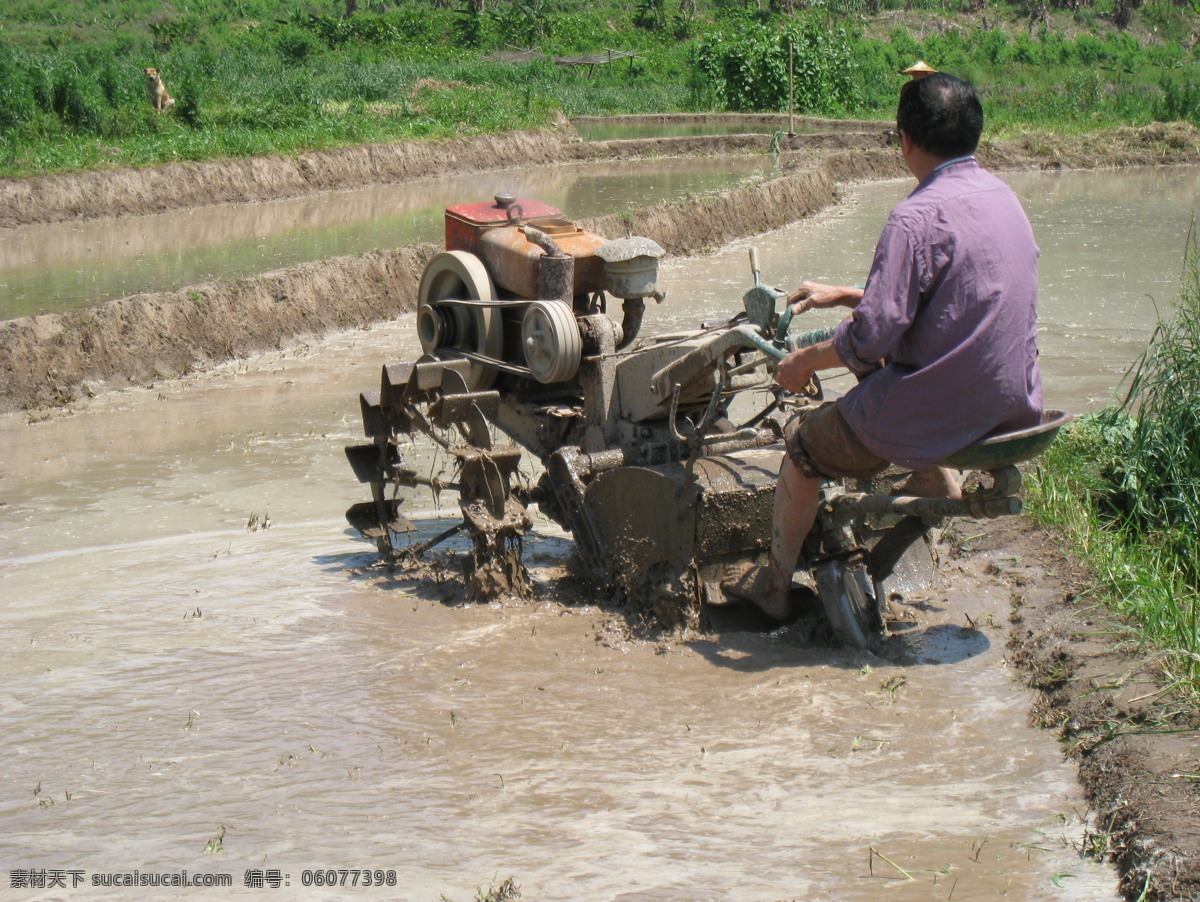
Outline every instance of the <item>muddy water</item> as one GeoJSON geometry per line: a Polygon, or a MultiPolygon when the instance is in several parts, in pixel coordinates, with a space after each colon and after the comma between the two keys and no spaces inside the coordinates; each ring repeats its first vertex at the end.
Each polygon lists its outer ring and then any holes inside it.
{"type": "MultiPolygon", "coordinates": [[[[1028,728],[1029,696],[1014,685],[1003,662],[1009,591],[978,562],[946,565],[947,584],[911,600],[914,619],[888,659],[832,651],[785,631],[659,645],[623,639],[623,618],[562,580],[567,544],[543,522],[526,549],[537,583],[537,601],[514,606],[453,605],[452,580],[420,582],[371,570],[372,549],[347,535],[340,512],[363,496],[339,450],[357,439],[356,391],[377,383],[379,363],[414,355],[411,317],[288,353],[266,355],[188,381],[98,398],[76,414],[33,425],[16,416],[0,417],[0,788],[0,863],[12,869],[79,869],[86,881],[113,872],[229,873],[235,889],[148,893],[151,898],[222,898],[278,892],[243,888],[247,869],[278,869],[288,898],[472,899],[476,889],[513,875],[528,899],[1116,899],[1110,871],[1079,858],[1085,806],[1052,738],[1028,728]],[[394,889],[305,889],[303,872],[319,868],[395,870],[394,889]]],[[[1044,250],[1043,283],[1087,284],[1086,303],[1058,312],[1052,290],[1042,297],[1048,395],[1077,410],[1104,392],[1057,359],[1095,362],[1121,352],[1146,311],[1116,291],[1136,271],[1138,293],[1169,293],[1183,237],[1163,224],[1125,280],[1111,250],[1057,234],[1153,233],[1163,220],[1130,198],[1160,192],[1163,210],[1188,187],[1175,171],[1099,200],[1073,176],[1020,180],[1044,250]],[[1075,269],[1049,265],[1060,252],[1075,269]]],[[[864,270],[881,218],[863,202],[757,242],[765,278],[786,285],[803,274],[848,281],[864,270]]],[[[660,332],[732,310],[748,282],[744,245],[708,258],[669,262],[663,277],[670,298],[647,319],[660,332]]],[[[49,897],[128,898],[127,889],[49,893],[49,897]]],[[[453,513],[420,496],[412,507],[431,517],[453,513]]],[[[12,889],[12,898],[46,898],[48,894],[12,889]]],[[[873,186],[891,198],[908,187],[873,186]]],[[[447,521],[423,521],[428,536],[447,521]]]]}
{"type": "Polygon", "coordinates": [[[252,204],[226,205],[147,216],[0,230],[0,320],[33,314],[77,309],[139,292],[166,290],[219,278],[237,278],[307,261],[443,239],[443,210],[450,205],[487,200],[500,191],[534,197],[579,217],[608,213],[719,189],[748,177],[770,174],[774,158],[763,155],[674,161],[630,161],[502,170],[252,204]]]}
{"type": "MultiPolygon", "coordinates": [[[[280,898],[462,899],[511,875],[529,899],[1115,900],[1110,871],[1078,857],[1085,806],[1052,738],[1028,728],[1029,695],[1015,686],[1003,663],[1008,593],[979,563],[913,604],[916,621],[899,639],[903,661],[826,650],[791,634],[733,634],[685,643],[655,644],[624,639],[622,614],[595,606],[560,578],[566,546],[544,523],[526,549],[537,583],[537,602],[465,607],[443,602],[450,588],[372,571],[372,549],[347,535],[340,512],[362,497],[339,448],[357,440],[356,391],[377,383],[379,362],[414,354],[411,317],[299,351],[264,356],[187,381],[99,398],[73,415],[29,426],[17,416],[0,417],[0,736],[0,860],[7,869],[75,869],[88,881],[116,872],[230,874],[234,890],[150,891],[148,898],[264,897],[280,891],[244,888],[247,869],[274,870],[291,885],[280,898]],[[392,869],[395,888],[332,890],[302,887],[306,869],[392,869]]],[[[59,897],[129,898],[128,889],[50,893],[59,897]]],[[[438,514],[433,498],[416,498],[414,507],[438,514]]],[[[45,898],[16,889],[11,898],[45,898]]]]}

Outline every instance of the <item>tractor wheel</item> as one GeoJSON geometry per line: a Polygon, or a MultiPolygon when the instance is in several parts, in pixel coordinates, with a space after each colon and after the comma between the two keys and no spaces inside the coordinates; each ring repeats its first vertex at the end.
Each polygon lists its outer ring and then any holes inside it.
{"type": "Polygon", "coordinates": [[[347,457],[360,481],[371,486],[372,500],[354,505],[347,512],[347,519],[364,537],[374,540],[383,555],[393,557],[393,534],[415,530],[400,512],[399,489],[426,489],[436,494],[456,491],[464,522],[435,539],[409,547],[417,556],[434,543],[459,531],[472,540],[473,552],[467,566],[469,597],[482,599],[503,595],[527,596],[531,586],[521,559],[522,539],[531,525],[527,510],[512,492],[522,451],[513,445],[495,445],[489,415],[494,414],[495,393],[470,391],[467,380],[471,369],[467,361],[443,361],[428,357],[414,363],[393,364],[384,368],[381,391],[364,393],[361,398],[365,434],[375,442],[346,448],[347,457]],[[429,455],[406,464],[400,449],[418,435],[430,440],[412,448],[416,455],[429,455]]]}
{"type": "Polygon", "coordinates": [[[835,638],[846,647],[861,649],[871,648],[872,642],[883,635],[884,623],[881,608],[865,565],[862,561],[833,558],[817,564],[814,571],[820,601],[835,638]]]}

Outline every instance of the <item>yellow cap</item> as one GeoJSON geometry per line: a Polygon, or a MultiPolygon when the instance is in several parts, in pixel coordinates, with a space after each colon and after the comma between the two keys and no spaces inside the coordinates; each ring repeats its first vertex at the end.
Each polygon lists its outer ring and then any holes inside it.
{"type": "Polygon", "coordinates": [[[923,60],[919,60],[913,65],[901,71],[901,74],[914,75],[926,75],[934,73],[938,71],[929,65],[923,60]]]}

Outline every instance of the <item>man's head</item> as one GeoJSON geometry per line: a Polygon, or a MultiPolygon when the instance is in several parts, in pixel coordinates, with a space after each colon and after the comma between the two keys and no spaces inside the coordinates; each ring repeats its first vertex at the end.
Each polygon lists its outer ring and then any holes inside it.
{"type": "Polygon", "coordinates": [[[897,128],[921,149],[934,156],[948,159],[974,153],[982,133],[983,119],[982,106],[970,84],[961,79],[943,72],[937,72],[920,79],[907,82],[902,86],[897,116],[897,128]]]}

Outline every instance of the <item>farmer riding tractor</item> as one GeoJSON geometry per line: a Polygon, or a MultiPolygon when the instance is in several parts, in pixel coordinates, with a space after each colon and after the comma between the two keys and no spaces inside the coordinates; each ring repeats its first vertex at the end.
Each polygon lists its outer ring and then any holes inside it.
{"type": "MultiPolygon", "coordinates": [[[[586,575],[596,584],[618,590],[661,626],[712,629],[736,601],[719,588],[729,569],[764,559],[770,546],[773,499],[783,451],[782,428],[792,411],[820,399],[819,383],[805,396],[787,394],[772,378],[774,366],[789,350],[829,338],[831,329],[792,335],[785,294],[761,283],[752,251],[754,283],[734,316],[687,332],[639,339],[647,298],[664,299],[656,286],[659,246],[647,238],[604,239],[571,223],[556,209],[533,201],[498,195],[495,201],[446,209],[446,251],[430,259],[420,283],[417,328],[423,354],[418,360],[384,365],[379,388],[360,396],[366,443],[345,449],[358,479],[371,486],[371,500],[352,506],[346,516],[387,557],[417,555],[456,533],[469,536],[468,594],[475,598],[529,591],[521,554],[531,504],[572,534],[586,575]],[[400,511],[404,491],[457,491],[462,521],[429,540],[401,546],[399,537],[416,529],[400,511]],[[435,450],[449,465],[450,475],[405,463],[410,441],[435,450]],[[526,451],[537,463],[541,475],[531,488],[519,484],[518,465],[526,451]],[[621,302],[619,322],[609,308],[621,302]]],[[[953,516],[997,517],[1021,511],[1019,463],[1040,453],[1070,416],[1049,410],[1041,426],[980,441],[945,460],[945,466],[982,473],[960,500],[892,496],[869,480],[826,483],[817,520],[797,567],[793,582],[814,592],[834,637],[847,646],[866,649],[886,635],[888,587],[932,572],[929,529],[953,516]]]]}

